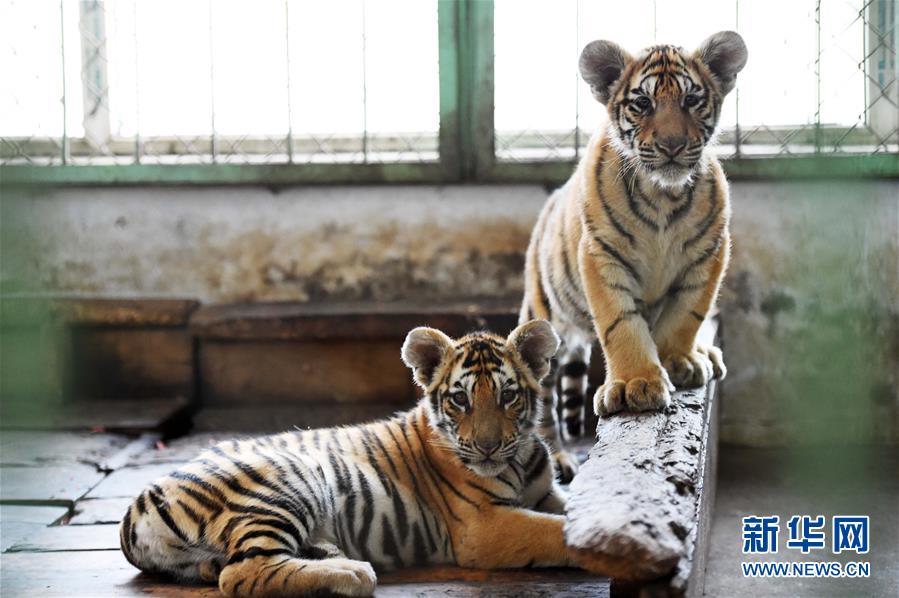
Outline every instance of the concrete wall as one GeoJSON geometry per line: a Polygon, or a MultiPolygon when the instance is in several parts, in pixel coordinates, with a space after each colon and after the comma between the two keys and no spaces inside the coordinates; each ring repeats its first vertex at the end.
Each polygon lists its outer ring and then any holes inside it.
{"type": "Polygon", "coordinates": [[[826,443],[884,441],[899,442],[899,209],[899,182],[743,183],[733,185],[733,261],[720,302],[724,327],[725,357],[731,373],[724,387],[721,437],[731,442],[763,446],[810,442],[826,443]]]}
{"type": "MultiPolygon", "coordinates": [[[[28,197],[3,194],[0,281],[4,292],[45,291],[99,295],[194,297],[206,302],[256,301],[403,300],[446,302],[480,297],[517,301],[521,293],[523,256],[530,230],[547,193],[537,186],[297,188],[275,192],[259,188],[195,189],[69,189],[28,197]]],[[[844,183],[736,183],[732,187],[734,258],[722,299],[725,353],[731,374],[724,387],[721,436],[727,441],[755,445],[842,441],[899,441],[899,379],[899,182],[844,183]]]]}
{"type": "Polygon", "coordinates": [[[290,189],[275,193],[261,188],[197,189],[71,189],[20,201],[6,197],[5,229],[16,235],[16,241],[3,244],[7,253],[0,279],[6,287],[94,294],[185,296],[208,302],[258,301],[383,300],[419,299],[440,301],[476,297],[518,297],[522,284],[523,250],[545,195],[540,187],[421,187],[347,187],[290,189]]]}

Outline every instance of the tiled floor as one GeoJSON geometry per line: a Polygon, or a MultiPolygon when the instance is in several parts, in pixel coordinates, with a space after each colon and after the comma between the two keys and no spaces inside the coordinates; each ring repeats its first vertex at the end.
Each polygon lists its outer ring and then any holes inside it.
{"type": "MultiPolygon", "coordinates": [[[[182,587],[140,573],[127,562],[119,550],[118,524],[131,499],[153,479],[165,474],[220,439],[233,437],[234,433],[201,431],[163,445],[150,433],[138,437],[101,432],[91,434],[77,431],[3,431],[0,435],[0,549],[0,595],[4,597],[55,596],[92,598],[106,596],[129,597],[163,596],[186,597],[219,596],[216,587],[182,587]]],[[[435,592],[450,596],[490,595],[495,596],[608,596],[608,582],[574,570],[499,572],[468,571],[451,568],[434,571],[414,571],[380,577],[377,596],[431,595],[435,592]]]]}

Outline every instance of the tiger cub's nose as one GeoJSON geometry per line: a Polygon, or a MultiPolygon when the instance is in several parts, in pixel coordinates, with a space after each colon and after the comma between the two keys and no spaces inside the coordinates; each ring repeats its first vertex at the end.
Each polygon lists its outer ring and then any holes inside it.
{"type": "Polygon", "coordinates": [[[682,152],[686,145],[686,137],[682,136],[669,136],[656,139],[656,146],[661,152],[670,158],[673,158],[682,152]]]}
{"type": "Polygon", "coordinates": [[[499,447],[500,442],[496,439],[488,439],[484,440],[478,440],[474,443],[476,448],[486,457],[487,457],[494,453],[499,447]]]}

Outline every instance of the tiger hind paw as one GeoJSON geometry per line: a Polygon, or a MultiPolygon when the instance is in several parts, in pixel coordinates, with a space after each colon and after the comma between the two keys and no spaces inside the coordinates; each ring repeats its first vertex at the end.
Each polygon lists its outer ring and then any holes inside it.
{"type": "Polygon", "coordinates": [[[579,469],[579,462],[576,456],[570,452],[561,450],[556,452],[552,455],[559,482],[563,484],[569,484],[579,469]]]}

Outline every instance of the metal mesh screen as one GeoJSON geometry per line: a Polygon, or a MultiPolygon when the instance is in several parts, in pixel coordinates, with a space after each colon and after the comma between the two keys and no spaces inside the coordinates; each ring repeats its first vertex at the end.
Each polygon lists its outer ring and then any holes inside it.
{"type": "Polygon", "coordinates": [[[899,89],[896,58],[897,0],[798,0],[786,3],[773,0],[683,0],[676,2],[633,0],[624,12],[616,3],[581,0],[550,2],[543,0],[496,0],[496,73],[495,142],[497,158],[502,161],[575,160],[600,121],[602,108],[593,98],[575,70],[580,49],[592,39],[610,39],[633,51],[659,42],[695,47],[707,36],[721,29],[738,30],[749,47],[749,60],[723,110],[717,152],[723,157],[894,153],[899,151],[899,89]]]}
{"type": "Polygon", "coordinates": [[[437,0],[341,0],[311,3],[282,0],[181,2],[173,0],[59,1],[1,0],[0,5],[0,56],[7,85],[0,92],[0,164],[229,164],[431,162],[437,161],[439,102],[437,19],[437,0]]]}

